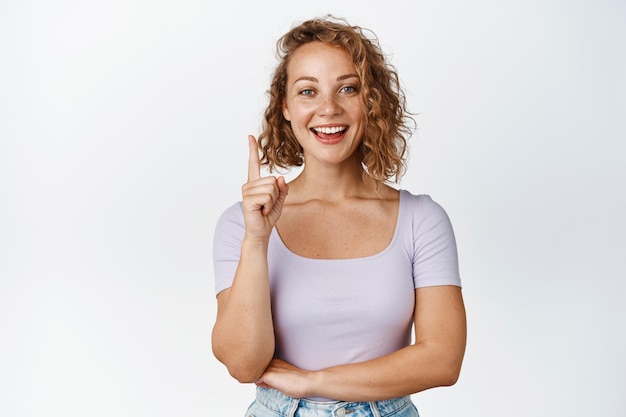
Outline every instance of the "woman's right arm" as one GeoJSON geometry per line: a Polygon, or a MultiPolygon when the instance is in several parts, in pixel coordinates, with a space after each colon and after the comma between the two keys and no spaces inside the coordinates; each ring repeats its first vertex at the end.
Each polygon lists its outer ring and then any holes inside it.
{"type": "Polygon", "coordinates": [[[220,292],[217,297],[218,307],[217,317],[212,334],[212,350],[217,359],[226,365],[230,374],[240,382],[256,382],[274,356],[275,339],[272,319],[267,254],[269,236],[281,213],[288,187],[283,177],[271,177],[260,178],[260,168],[256,138],[249,136],[250,153],[248,171],[248,181],[242,188],[242,205],[244,214],[245,232],[241,247],[240,258],[231,287],[220,292]]]}

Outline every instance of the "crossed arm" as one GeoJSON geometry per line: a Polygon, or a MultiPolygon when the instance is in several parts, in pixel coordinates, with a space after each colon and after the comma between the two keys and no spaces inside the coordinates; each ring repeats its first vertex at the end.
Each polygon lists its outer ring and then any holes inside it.
{"type": "Polygon", "coordinates": [[[278,359],[273,359],[268,367],[256,383],[260,385],[274,388],[292,397],[309,397],[314,396],[340,399],[346,401],[373,401],[408,395],[434,387],[452,385],[458,378],[465,350],[466,334],[466,323],[465,312],[460,288],[452,286],[441,286],[416,289],[415,323],[415,343],[390,354],[374,360],[353,364],[338,366],[317,371],[304,371],[278,359]]]}
{"type": "Polygon", "coordinates": [[[254,334],[248,333],[247,341],[241,345],[242,351],[234,352],[227,364],[232,375],[242,382],[253,382],[262,386],[274,388],[289,396],[296,397],[324,397],[341,399],[345,401],[373,401],[408,395],[434,387],[452,385],[458,379],[464,354],[466,341],[466,318],[461,289],[454,286],[437,286],[417,289],[415,311],[415,340],[413,344],[388,355],[370,361],[333,367],[317,371],[308,371],[300,369],[279,359],[273,359],[273,341],[266,340],[266,349],[260,349],[253,341],[254,334]]]}

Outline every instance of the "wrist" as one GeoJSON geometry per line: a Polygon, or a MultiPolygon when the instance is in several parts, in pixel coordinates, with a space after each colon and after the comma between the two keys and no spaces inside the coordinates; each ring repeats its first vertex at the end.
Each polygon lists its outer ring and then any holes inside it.
{"type": "Polygon", "coordinates": [[[269,237],[263,237],[259,238],[259,237],[252,236],[246,233],[242,241],[241,247],[242,251],[247,250],[260,250],[266,252],[268,247],[269,237]]]}
{"type": "Polygon", "coordinates": [[[316,371],[310,371],[307,378],[308,382],[306,389],[306,397],[326,397],[325,393],[325,389],[326,372],[323,370],[316,371]]]}

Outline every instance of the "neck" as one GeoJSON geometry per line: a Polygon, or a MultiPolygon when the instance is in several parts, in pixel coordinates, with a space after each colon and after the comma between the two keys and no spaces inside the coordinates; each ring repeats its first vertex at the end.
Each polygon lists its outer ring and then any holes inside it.
{"type": "Polygon", "coordinates": [[[300,175],[293,180],[290,184],[290,194],[301,196],[298,200],[305,199],[307,200],[316,199],[328,201],[337,201],[349,198],[354,198],[370,196],[379,192],[381,188],[386,188],[381,184],[368,175],[359,162],[348,165],[325,167],[317,165],[305,166],[300,175]]]}

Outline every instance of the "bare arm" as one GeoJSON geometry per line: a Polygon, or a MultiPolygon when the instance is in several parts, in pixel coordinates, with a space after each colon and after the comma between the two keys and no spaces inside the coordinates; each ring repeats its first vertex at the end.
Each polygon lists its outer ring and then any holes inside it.
{"type": "Polygon", "coordinates": [[[242,243],[240,260],[231,287],[218,294],[218,312],[212,335],[212,346],[215,357],[226,365],[231,375],[241,382],[254,382],[263,372],[273,357],[275,344],[271,308],[267,256],[268,241],[271,231],[280,215],[288,188],[283,177],[269,177],[261,178],[257,146],[254,137],[249,137],[250,153],[249,160],[248,181],[242,188],[242,201],[245,224],[245,234],[242,243]]]}
{"type": "Polygon", "coordinates": [[[465,311],[460,288],[452,286],[441,286],[416,289],[415,321],[415,343],[393,353],[371,361],[334,367],[314,372],[300,370],[283,361],[273,360],[267,370],[258,382],[260,385],[273,387],[286,394],[295,397],[319,396],[347,401],[369,401],[386,399],[407,395],[434,387],[454,384],[458,378],[464,354],[466,341],[466,322],[465,311]]]}

